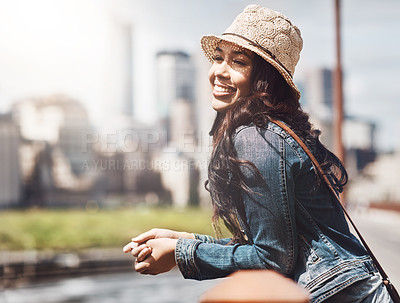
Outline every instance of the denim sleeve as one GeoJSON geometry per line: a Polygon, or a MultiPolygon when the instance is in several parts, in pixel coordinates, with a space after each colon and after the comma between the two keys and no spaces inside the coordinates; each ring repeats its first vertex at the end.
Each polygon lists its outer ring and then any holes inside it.
{"type": "Polygon", "coordinates": [[[180,239],[177,244],[176,259],[178,266],[184,277],[198,280],[222,277],[241,269],[273,269],[288,276],[293,273],[294,265],[297,255],[297,242],[294,211],[294,168],[299,160],[296,155],[285,142],[284,138],[268,130],[260,130],[254,127],[250,127],[240,130],[235,139],[235,146],[238,158],[250,161],[255,164],[265,180],[265,185],[258,182],[256,176],[247,168],[242,169],[246,181],[253,193],[243,193],[243,199],[245,210],[246,233],[251,244],[241,245],[237,244],[227,245],[205,242],[198,240],[180,239]]]}
{"type": "Polygon", "coordinates": [[[217,239],[211,236],[207,235],[203,235],[194,233],[195,240],[196,239],[202,241],[200,242],[210,243],[227,244],[231,241],[231,238],[217,239]]]}

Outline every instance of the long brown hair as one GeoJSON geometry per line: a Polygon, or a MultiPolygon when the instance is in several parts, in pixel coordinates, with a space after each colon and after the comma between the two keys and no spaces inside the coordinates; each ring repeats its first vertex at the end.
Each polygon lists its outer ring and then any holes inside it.
{"type": "Polygon", "coordinates": [[[303,112],[299,103],[298,97],[275,68],[260,57],[255,54],[252,75],[253,90],[251,96],[239,98],[224,114],[218,112],[210,133],[213,138],[213,149],[208,169],[208,179],[205,184],[211,195],[213,207],[213,224],[218,236],[220,232],[219,225],[220,218],[233,236],[231,241],[245,244],[246,240],[238,220],[238,215],[243,212],[242,193],[252,191],[245,182],[240,168],[246,165],[258,178],[260,182],[264,182],[260,173],[252,162],[238,159],[234,147],[233,138],[237,127],[253,123],[258,127],[265,127],[270,118],[278,119],[288,124],[294,131],[308,146],[321,165],[325,173],[339,192],[343,191],[343,187],[347,182],[347,173],[340,160],[319,141],[320,132],[312,127],[309,121],[309,116],[303,112]]]}

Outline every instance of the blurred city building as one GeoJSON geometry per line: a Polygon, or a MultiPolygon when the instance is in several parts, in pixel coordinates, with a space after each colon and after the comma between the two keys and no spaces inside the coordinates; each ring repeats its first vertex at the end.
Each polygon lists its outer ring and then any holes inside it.
{"type": "Polygon", "coordinates": [[[86,134],[92,130],[86,110],[80,102],[63,95],[55,95],[48,97],[27,99],[14,104],[13,109],[13,117],[15,122],[19,125],[21,132],[21,136],[28,141],[32,141],[45,142],[61,152],[67,158],[72,173],[78,175],[83,172],[83,163],[92,158],[92,150],[85,147],[86,134]]]}
{"type": "MultiPolygon", "coordinates": [[[[190,205],[209,205],[210,199],[209,193],[204,190],[204,182],[207,178],[207,166],[212,147],[209,133],[215,114],[210,103],[210,92],[207,74],[209,63],[201,56],[192,57],[181,51],[161,51],[156,56],[158,70],[159,114],[160,120],[154,125],[139,123],[133,118],[132,94],[126,94],[119,102],[125,105],[106,120],[98,130],[91,127],[86,109],[77,101],[64,95],[60,95],[22,100],[13,105],[12,114],[0,116],[0,135],[3,143],[0,149],[0,158],[2,163],[0,207],[41,205],[39,206],[84,206],[89,200],[101,206],[112,206],[115,201],[143,202],[153,204],[167,203],[179,207],[190,205]],[[199,81],[194,80],[196,73],[202,75],[199,81]]],[[[350,174],[349,198],[359,201],[364,198],[369,201],[400,201],[399,193],[391,181],[398,179],[389,176],[381,173],[387,164],[397,164],[398,154],[382,155],[377,158],[374,144],[375,124],[357,117],[346,117],[343,128],[346,151],[346,166],[350,174]],[[362,194],[372,183],[377,184],[383,182],[372,194],[362,194]]],[[[332,99],[332,72],[327,69],[310,70],[300,86],[302,91],[302,103],[316,127],[322,129],[322,142],[332,149],[333,104],[332,99]]],[[[131,31],[128,26],[123,40],[131,46],[131,31]]],[[[132,74],[121,69],[128,80],[132,83],[132,74]]],[[[127,85],[120,91],[131,92],[132,87],[127,85]]],[[[130,63],[132,58],[125,56],[130,63]]]]}
{"type": "Polygon", "coordinates": [[[195,110],[194,103],[184,99],[178,99],[173,101],[170,107],[169,124],[170,135],[167,147],[163,149],[159,159],[167,166],[160,170],[163,183],[166,189],[170,191],[171,195],[171,199],[174,205],[180,207],[184,207],[190,204],[195,205],[199,204],[198,199],[197,189],[199,181],[198,177],[197,158],[197,138],[194,111],[195,110]]]}
{"type": "MultiPolygon", "coordinates": [[[[314,68],[307,71],[303,80],[300,86],[302,90],[302,97],[301,101],[305,109],[310,115],[311,121],[317,128],[321,130],[321,142],[331,150],[334,150],[333,125],[334,118],[333,89],[333,71],[326,68],[314,68]]],[[[357,175],[362,173],[363,168],[369,163],[375,159],[376,152],[374,144],[375,134],[376,127],[374,123],[365,119],[353,116],[353,117],[346,116],[343,122],[343,138],[346,154],[346,167],[351,177],[357,177],[357,175]]]]}
{"type": "Polygon", "coordinates": [[[133,74],[134,60],[133,54],[134,32],[133,26],[130,21],[111,14],[110,16],[111,24],[108,35],[109,43],[107,51],[109,55],[105,58],[107,68],[105,76],[105,81],[104,85],[108,88],[104,90],[106,102],[105,104],[99,104],[99,106],[104,107],[109,118],[113,118],[121,116],[132,117],[134,113],[134,104],[133,100],[134,86],[134,78],[133,74]]]}
{"type": "MultiPolygon", "coordinates": [[[[113,11],[110,39],[110,55],[107,81],[111,83],[108,97],[109,101],[106,105],[107,111],[107,117],[89,139],[91,145],[96,152],[96,159],[86,165],[86,169],[95,171],[100,175],[98,185],[96,189],[100,200],[105,200],[108,206],[122,201],[133,203],[143,199],[148,193],[152,193],[153,200],[163,201],[166,194],[162,187],[160,173],[152,168],[154,154],[166,144],[166,133],[165,128],[160,126],[140,123],[134,119],[134,77],[133,73],[134,57],[133,51],[134,33],[132,21],[113,11]]],[[[146,100],[135,100],[139,102],[146,102],[146,100]]]]}
{"type": "Polygon", "coordinates": [[[166,145],[166,135],[164,130],[159,127],[136,122],[133,118],[126,116],[119,116],[109,119],[98,132],[98,140],[92,140],[95,149],[98,156],[97,160],[88,164],[88,169],[101,172],[102,188],[106,194],[116,196],[124,196],[126,200],[136,200],[150,193],[157,197],[158,202],[164,202],[166,194],[161,182],[161,177],[154,159],[155,155],[166,145]]]}
{"type": "Polygon", "coordinates": [[[400,176],[398,172],[400,171],[400,152],[395,152],[393,153],[381,154],[376,157],[375,161],[370,163],[365,167],[363,175],[351,181],[348,192],[348,198],[355,203],[358,207],[366,208],[373,204],[374,206],[387,207],[398,210],[400,209],[400,176]]]}
{"type": "Polygon", "coordinates": [[[169,124],[169,145],[173,145],[181,151],[194,152],[197,145],[197,129],[195,113],[195,104],[191,102],[186,99],[177,99],[170,105],[169,124]]]}
{"type": "Polygon", "coordinates": [[[19,128],[13,120],[10,114],[0,115],[0,193],[0,208],[18,206],[22,197],[22,190],[21,185],[22,177],[20,171],[20,167],[19,150],[21,143],[19,128]]]}
{"type": "Polygon", "coordinates": [[[361,118],[347,116],[343,124],[343,141],[346,151],[346,167],[351,177],[357,177],[357,175],[362,174],[365,167],[370,163],[374,161],[377,155],[376,149],[374,144],[376,127],[375,123],[361,118]]]}
{"type": "Polygon", "coordinates": [[[187,53],[180,51],[161,51],[156,54],[157,70],[157,95],[158,113],[161,125],[164,125],[167,133],[166,140],[167,145],[162,150],[155,159],[164,165],[160,168],[161,179],[164,186],[171,194],[172,204],[181,208],[190,204],[194,205],[198,205],[198,186],[199,182],[197,162],[197,151],[198,153],[197,135],[198,127],[195,112],[196,77],[195,66],[191,58],[187,53]]]}
{"type": "MultiPolygon", "coordinates": [[[[165,126],[167,130],[168,141],[170,140],[169,136],[170,122],[173,104],[179,100],[185,100],[185,102],[194,103],[195,97],[196,80],[195,67],[189,55],[182,51],[161,51],[156,54],[157,89],[157,107],[159,119],[165,126]]],[[[195,120],[191,122],[195,125],[195,120]]]]}
{"type": "Polygon", "coordinates": [[[22,140],[20,147],[21,172],[23,179],[22,185],[24,189],[23,206],[35,205],[52,206],[57,206],[81,203],[86,199],[86,194],[93,187],[94,179],[84,168],[84,163],[92,159],[94,155],[92,150],[85,147],[86,134],[91,131],[86,110],[79,102],[64,95],[54,95],[49,97],[28,99],[17,102],[13,106],[12,113],[13,121],[20,129],[22,140]],[[73,193],[77,193],[74,197],[73,193]]]}
{"type": "MultiPolygon", "coordinates": [[[[351,206],[369,207],[371,205],[382,207],[390,207],[398,209],[400,205],[400,191],[398,185],[400,180],[397,172],[400,170],[400,157],[399,153],[384,154],[377,154],[375,143],[375,138],[376,126],[374,122],[355,116],[346,116],[343,125],[343,141],[345,148],[345,165],[350,177],[349,184],[346,191],[346,199],[351,206]]],[[[300,86],[302,91],[302,103],[306,111],[310,113],[311,119],[315,126],[322,130],[321,140],[325,145],[331,149],[333,148],[333,137],[332,128],[333,118],[332,85],[333,73],[330,69],[318,68],[308,71],[300,86]]]]}
{"type": "Polygon", "coordinates": [[[332,129],[333,117],[333,73],[331,70],[324,68],[315,68],[307,70],[304,79],[301,84],[302,94],[301,101],[306,111],[310,114],[311,122],[321,130],[321,140],[329,149],[333,150],[333,133],[332,129]]]}

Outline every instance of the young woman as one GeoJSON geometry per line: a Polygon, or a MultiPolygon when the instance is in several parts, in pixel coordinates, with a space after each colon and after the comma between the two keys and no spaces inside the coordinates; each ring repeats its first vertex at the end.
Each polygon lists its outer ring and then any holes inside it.
{"type": "Polygon", "coordinates": [[[222,277],[241,269],[273,269],[296,281],[310,292],[312,302],[389,302],[390,299],[370,258],[360,243],[350,232],[342,211],[329,189],[315,171],[312,162],[305,152],[292,137],[272,120],[282,121],[302,139],[318,160],[336,191],[341,192],[347,180],[347,174],[339,159],[323,146],[318,139],[319,132],[313,129],[306,114],[301,109],[299,103],[300,94],[292,79],[302,46],[300,31],[283,14],[255,5],[249,5],[235,20],[222,36],[203,36],[202,47],[205,54],[213,63],[209,73],[209,78],[212,89],[212,107],[218,112],[211,133],[213,140],[213,150],[209,166],[209,176],[207,187],[211,194],[214,212],[213,221],[216,225],[221,218],[232,234],[232,239],[216,239],[210,236],[160,229],[153,229],[132,239],[123,249],[136,257],[135,270],[144,274],[156,274],[168,271],[177,265],[184,277],[198,280],[222,277]]]}

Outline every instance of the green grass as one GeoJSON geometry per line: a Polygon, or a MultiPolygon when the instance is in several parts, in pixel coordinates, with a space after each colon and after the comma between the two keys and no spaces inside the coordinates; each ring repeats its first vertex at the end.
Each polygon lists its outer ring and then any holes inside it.
{"type": "Polygon", "coordinates": [[[24,250],[28,249],[45,250],[76,250],[97,247],[122,247],[134,236],[155,227],[214,235],[211,225],[211,211],[196,208],[181,210],[162,208],[129,208],[131,209],[100,210],[94,213],[90,213],[83,210],[47,210],[41,209],[21,211],[0,211],[0,250],[24,250]]]}

